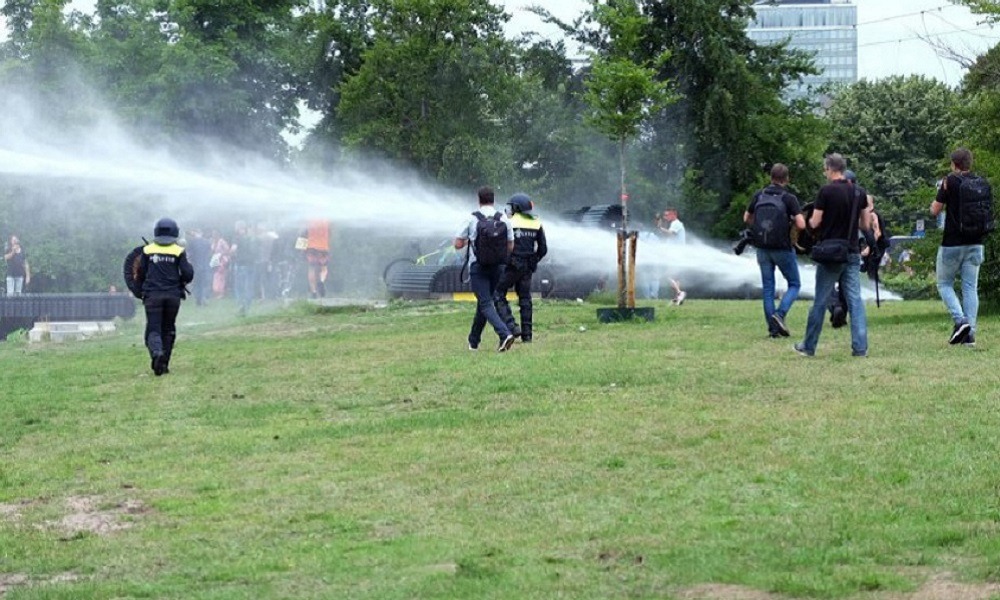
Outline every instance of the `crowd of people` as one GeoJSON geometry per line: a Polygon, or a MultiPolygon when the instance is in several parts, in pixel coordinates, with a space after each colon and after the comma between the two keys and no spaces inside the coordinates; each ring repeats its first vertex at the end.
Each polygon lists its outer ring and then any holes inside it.
{"type": "Polygon", "coordinates": [[[291,293],[295,274],[304,269],[307,273],[311,298],[324,297],[326,290],[325,284],[328,273],[330,223],[325,220],[313,220],[298,236],[282,235],[262,224],[253,226],[244,221],[237,221],[231,233],[226,235],[216,228],[206,237],[205,230],[195,227],[188,229],[183,243],[192,264],[199,275],[192,284],[191,293],[197,305],[206,305],[209,301],[230,297],[236,300],[240,314],[246,314],[255,300],[268,300],[286,297],[291,293]]]}
{"type": "MultiPolygon", "coordinates": [[[[785,320],[802,287],[791,231],[804,231],[811,240],[809,253],[816,266],[814,297],[802,341],[794,344],[793,349],[802,356],[815,356],[827,310],[831,310],[831,323],[836,327],[850,322],[852,356],[865,358],[869,352],[866,308],[862,298],[860,273],[866,271],[877,276],[879,266],[886,264],[880,255],[888,246],[872,196],[861,186],[841,155],[832,153],[824,159],[824,173],[827,181],[809,207],[806,216],[797,198],[787,190],[789,175],[786,165],[776,164],[771,169],[771,183],[753,197],[744,214],[744,220],[750,227],[750,242],[757,247],[757,260],[761,274],[764,318],[770,337],[787,337],[791,335],[785,320]],[[788,288],[776,307],[775,278],[776,268],[786,280],[788,288]]],[[[984,239],[993,230],[992,191],[986,180],[972,172],[973,156],[968,149],[958,148],[951,155],[951,172],[945,177],[929,210],[934,217],[945,213],[943,237],[935,260],[937,289],[954,323],[948,343],[975,346],[977,332],[979,271],[984,259],[984,239]],[[956,279],[961,279],[961,298],[955,289],[956,279]]]]}

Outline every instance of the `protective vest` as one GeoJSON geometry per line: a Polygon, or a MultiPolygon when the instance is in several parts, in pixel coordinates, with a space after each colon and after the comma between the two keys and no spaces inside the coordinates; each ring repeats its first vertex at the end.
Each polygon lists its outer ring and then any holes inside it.
{"type": "Polygon", "coordinates": [[[167,245],[162,245],[155,243],[151,243],[143,247],[140,266],[140,277],[142,281],[142,290],[145,295],[156,294],[176,295],[178,297],[184,297],[184,286],[193,280],[194,272],[183,247],[175,243],[167,245]]]}
{"type": "Polygon", "coordinates": [[[514,233],[514,244],[513,255],[520,257],[535,257],[538,261],[547,253],[547,247],[541,221],[538,217],[526,215],[522,213],[515,213],[511,219],[511,223],[514,233]]]}

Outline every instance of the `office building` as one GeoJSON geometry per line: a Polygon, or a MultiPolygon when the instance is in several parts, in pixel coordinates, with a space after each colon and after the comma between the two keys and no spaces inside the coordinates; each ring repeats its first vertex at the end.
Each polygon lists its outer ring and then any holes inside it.
{"type": "Polygon", "coordinates": [[[813,54],[816,66],[822,71],[819,75],[805,75],[800,84],[793,84],[786,92],[789,97],[796,98],[815,93],[816,88],[827,83],[854,83],[857,79],[858,66],[857,31],[857,7],[848,0],[763,0],[755,4],[756,18],[748,26],[748,37],[759,43],[777,43],[787,39],[791,48],[804,50],[813,54]]]}

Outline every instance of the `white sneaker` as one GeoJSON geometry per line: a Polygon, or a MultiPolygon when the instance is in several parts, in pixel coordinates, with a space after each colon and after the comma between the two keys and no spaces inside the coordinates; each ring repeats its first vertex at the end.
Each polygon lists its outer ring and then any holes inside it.
{"type": "Polygon", "coordinates": [[[686,298],[686,292],[682,291],[677,294],[677,296],[674,302],[678,306],[682,304],[686,298]]]}

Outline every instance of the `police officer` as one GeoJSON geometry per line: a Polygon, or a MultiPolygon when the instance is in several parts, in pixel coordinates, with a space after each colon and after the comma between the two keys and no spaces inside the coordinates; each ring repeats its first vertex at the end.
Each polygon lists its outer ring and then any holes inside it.
{"type": "Polygon", "coordinates": [[[545,233],[540,219],[531,213],[534,205],[526,194],[514,194],[508,202],[511,223],[514,233],[514,247],[496,292],[495,301],[498,312],[513,334],[520,337],[522,341],[530,343],[532,339],[532,315],[531,280],[538,263],[547,253],[545,233]],[[512,286],[517,294],[521,320],[519,329],[506,298],[506,294],[512,286]]]}
{"type": "Polygon", "coordinates": [[[169,363],[176,335],[175,324],[181,301],[185,296],[185,286],[193,280],[194,272],[183,247],[177,244],[180,228],[172,218],[162,218],[155,224],[153,241],[142,248],[137,276],[142,290],[142,297],[147,320],[145,332],[145,342],[151,358],[151,368],[157,377],[169,372],[169,363]]]}

